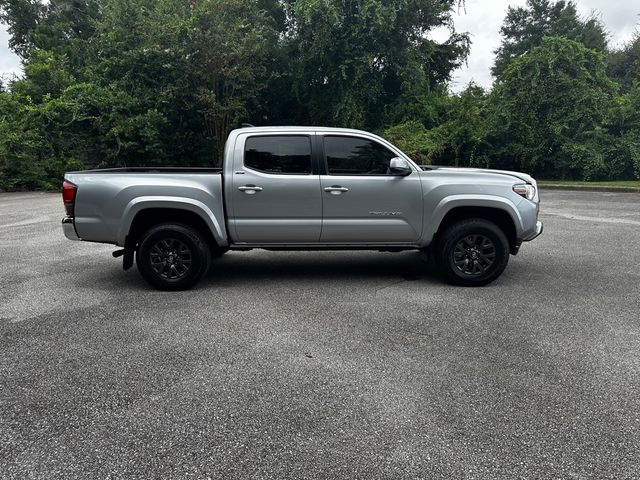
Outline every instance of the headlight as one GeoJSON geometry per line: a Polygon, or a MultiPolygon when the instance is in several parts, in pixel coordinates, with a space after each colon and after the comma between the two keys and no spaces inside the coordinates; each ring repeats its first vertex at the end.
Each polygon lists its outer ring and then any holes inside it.
{"type": "Polygon", "coordinates": [[[519,184],[513,186],[513,191],[519,195],[529,200],[533,200],[535,196],[536,190],[533,185],[525,184],[519,184]]]}

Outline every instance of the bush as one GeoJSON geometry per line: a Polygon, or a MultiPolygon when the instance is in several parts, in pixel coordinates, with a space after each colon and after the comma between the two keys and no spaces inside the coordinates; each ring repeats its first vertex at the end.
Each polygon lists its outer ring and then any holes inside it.
{"type": "Polygon", "coordinates": [[[430,164],[430,154],[434,151],[436,147],[424,125],[417,121],[410,121],[387,128],[382,132],[382,136],[395,145],[419,164],[430,164]]]}

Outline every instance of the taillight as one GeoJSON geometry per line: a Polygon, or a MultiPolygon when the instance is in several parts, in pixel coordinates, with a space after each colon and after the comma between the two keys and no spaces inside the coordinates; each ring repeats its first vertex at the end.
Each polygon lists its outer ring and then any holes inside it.
{"type": "Polygon", "coordinates": [[[62,187],[62,195],[67,215],[74,216],[74,207],[75,199],[77,191],[77,186],[65,180],[62,187]]]}

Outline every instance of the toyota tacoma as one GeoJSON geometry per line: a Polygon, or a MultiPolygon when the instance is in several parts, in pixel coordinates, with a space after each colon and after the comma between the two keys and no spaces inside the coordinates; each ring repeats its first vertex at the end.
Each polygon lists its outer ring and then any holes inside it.
{"type": "Polygon", "coordinates": [[[366,249],[384,251],[420,250],[432,255],[439,269],[451,283],[466,286],[484,286],[499,277],[506,267],[510,256],[517,254],[521,244],[542,234],[543,224],[538,220],[539,194],[535,180],[524,173],[485,169],[420,167],[394,145],[371,133],[348,129],[301,127],[250,127],[231,131],[225,146],[222,168],[120,168],[66,173],[62,191],[66,214],[61,223],[68,239],[112,244],[121,247],[113,256],[122,257],[125,270],[135,264],[150,285],[163,290],[182,290],[194,286],[208,270],[213,259],[231,250],[359,250],[366,249]]]}

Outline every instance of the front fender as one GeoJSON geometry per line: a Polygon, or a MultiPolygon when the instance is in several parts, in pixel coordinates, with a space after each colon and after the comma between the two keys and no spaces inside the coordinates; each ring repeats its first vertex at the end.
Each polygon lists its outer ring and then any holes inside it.
{"type": "Polygon", "coordinates": [[[182,197],[158,196],[144,196],[134,198],[126,205],[117,235],[118,245],[124,245],[134,219],[139,212],[148,209],[164,208],[168,209],[185,210],[196,214],[203,219],[210,229],[218,245],[224,247],[228,245],[224,219],[216,216],[208,206],[199,200],[182,197]]]}
{"type": "Polygon", "coordinates": [[[459,207],[477,207],[494,208],[502,210],[508,213],[513,221],[515,226],[517,236],[520,237],[524,229],[523,220],[517,206],[509,200],[503,197],[492,195],[473,194],[469,195],[462,194],[460,195],[451,195],[441,199],[432,212],[430,217],[425,219],[425,229],[423,233],[423,238],[425,242],[425,246],[431,242],[445,216],[452,210],[459,207]]]}

